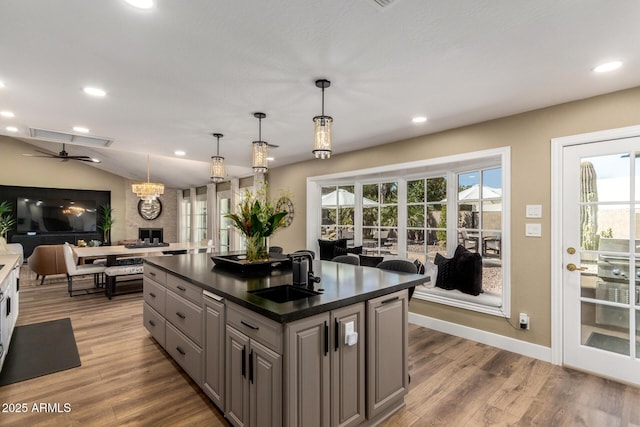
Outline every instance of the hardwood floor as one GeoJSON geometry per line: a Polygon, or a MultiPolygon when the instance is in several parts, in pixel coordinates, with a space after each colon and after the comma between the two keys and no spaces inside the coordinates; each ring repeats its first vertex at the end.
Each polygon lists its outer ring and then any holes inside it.
{"type": "MultiPolygon", "coordinates": [[[[27,403],[27,413],[0,412],[0,426],[108,426],[131,425],[167,426],[225,426],[226,422],[209,400],[153,340],[142,325],[142,297],[141,293],[117,296],[110,302],[103,294],[81,295],[69,299],[66,290],[66,279],[47,279],[44,286],[37,285],[33,273],[23,267],[21,278],[19,325],[67,317],[71,318],[82,363],[81,367],[18,383],[0,387],[0,402],[5,410],[8,404],[27,403]],[[60,404],[61,412],[37,412],[32,410],[34,403],[60,404]],[[62,406],[69,403],[71,410],[65,413],[62,406]]],[[[410,391],[405,400],[406,406],[386,421],[385,426],[640,426],[640,390],[635,388],[484,345],[412,325],[410,329],[410,391]]]]}

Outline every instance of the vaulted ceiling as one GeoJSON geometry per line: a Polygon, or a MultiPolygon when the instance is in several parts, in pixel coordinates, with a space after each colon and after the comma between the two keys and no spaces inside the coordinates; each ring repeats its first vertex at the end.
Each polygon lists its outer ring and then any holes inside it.
{"type": "Polygon", "coordinates": [[[77,139],[66,146],[71,155],[88,155],[102,160],[93,166],[136,180],[146,179],[147,154],[151,154],[151,180],[161,180],[170,187],[181,188],[208,183],[208,158],[215,153],[214,131],[224,134],[219,149],[227,159],[229,176],[250,175],[251,141],[258,139],[258,121],[252,115],[258,111],[268,114],[262,125],[262,139],[280,147],[272,150],[271,168],[312,158],[312,118],[321,111],[321,91],[313,84],[317,78],[328,78],[332,83],[325,93],[325,113],[334,117],[334,154],[439,131],[640,85],[640,2],[633,0],[503,0],[320,0],[316,1],[256,0],[159,0],[152,10],[137,10],[121,0],[2,0],[0,8],[0,111],[13,111],[14,117],[0,116],[0,134],[22,139],[41,149],[58,153],[62,145],[30,135],[30,127],[80,135],[73,126],[88,127],[89,134],[113,141],[105,148],[92,147],[77,139]],[[612,60],[624,61],[621,69],[608,73],[593,73],[594,66],[612,60]],[[82,91],[85,86],[98,86],[107,92],[105,97],[93,98],[82,91]],[[411,123],[414,116],[428,117],[425,123],[411,123]],[[187,153],[182,158],[173,154],[178,149],[187,153]]]}

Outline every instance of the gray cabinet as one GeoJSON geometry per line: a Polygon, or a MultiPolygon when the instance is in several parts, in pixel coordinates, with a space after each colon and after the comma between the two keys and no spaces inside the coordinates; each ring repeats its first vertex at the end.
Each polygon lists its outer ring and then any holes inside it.
{"type": "Polygon", "coordinates": [[[368,373],[367,396],[367,419],[372,420],[403,404],[404,396],[408,390],[408,295],[407,290],[391,294],[367,301],[367,359],[368,373]]]}
{"type": "Polygon", "coordinates": [[[282,341],[282,330],[279,324],[231,303],[227,303],[226,349],[226,361],[225,414],[229,422],[236,427],[249,426],[282,426],[282,357],[279,351],[282,341]]]}
{"type": "Polygon", "coordinates": [[[235,426],[282,426],[282,328],[280,324],[229,302],[227,308],[226,367],[225,407],[227,420],[235,426]]]}
{"type": "Polygon", "coordinates": [[[360,424],[365,418],[365,317],[364,302],[287,324],[285,328],[286,341],[285,350],[287,371],[285,389],[286,408],[285,426],[351,426],[360,424]],[[358,335],[358,340],[350,345],[345,342],[346,332],[348,324],[358,335]]]}
{"type": "Polygon", "coordinates": [[[218,407],[224,412],[225,406],[224,394],[225,384],[225,308],[223,299],[207,292],[204,298],[204,317],[205,327],[203,390],[218,407]]]}
{"type": "Polygon", "coordinates": [[[203,383],[203,306],[202,289],[187,283],[178,278],[150,265],[145,264],[143,282],[143,319],[144,325],[151,335],[187,373],[200,387],[203,383]]]}

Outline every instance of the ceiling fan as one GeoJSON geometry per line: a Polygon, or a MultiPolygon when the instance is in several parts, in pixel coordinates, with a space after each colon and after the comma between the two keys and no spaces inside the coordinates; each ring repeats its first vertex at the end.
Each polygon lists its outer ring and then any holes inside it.
{"type": "Polygon", "coordinates": [[[75,160],[86,162],[96,163],[100,163],[100,160],[92,158],[89,156],[72,156],[67,152],[65,148],[65,144],[63,142],[62,146],[62,150],[58,154],[54,154],[39,150],[35,148],[35,151],[44,155],[23,154],[24,156],[35,157],[39,157],[59,159],[62,161],[75,160]]]}

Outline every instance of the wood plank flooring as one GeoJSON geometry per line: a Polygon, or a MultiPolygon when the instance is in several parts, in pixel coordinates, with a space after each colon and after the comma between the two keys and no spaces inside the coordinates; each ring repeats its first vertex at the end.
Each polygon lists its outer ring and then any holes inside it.
{"type": "MultiPolygon", "coordinates": [[[[153,340],[142,325],[142,294],[117,295],[111,302],[102,294],[82,295],[70,298],[66,292],[66,278],[46,279],[44,287],[38,285],[32,272],[23,267],[21,277],[19,325],[67,317],[71,318],[82,363],[81,367],[10,385],[0,387],[0,409],[6,409],[9,404],[27,403],[27,413],[0,412],[0,426],[226,426],[226,422],[209,400],[153,340]],[[33,404],[60,404],[60,411],[38,412],[33,410],[33,404]],[[64,412],[64,403],[70,404],[71,411],[64,412]]],[[[635,388],[413,325],[409,328],[411,389],[405,399],[406,406],[384,423],[386,427],[400,426],[640,426],[640,390],[635,388]]]]}

